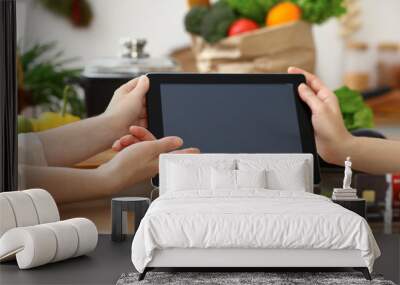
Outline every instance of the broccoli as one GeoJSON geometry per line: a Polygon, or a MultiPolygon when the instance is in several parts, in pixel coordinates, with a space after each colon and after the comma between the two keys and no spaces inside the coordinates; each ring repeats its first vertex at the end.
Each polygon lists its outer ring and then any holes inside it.
{"type": "Polygon", "coordinates": [[[302,12],[302,16],[303,20],[313,23],[321,24],[322,23],[331,17],[338,17],[342,15],[346,12],[346,8],[343,5],[344,0],[290,0],[301,8],[302,12]]]}
{"type": "Polygon", "coordinates": [[[226,37],[229,28],[231,24],[235,21],[236,17],[234,12],[228,4],[224,1],[220,1],[211,6],[209,11],[204,17],[202,22],[201,31],[201,35],[206,41],[210,43],[214,43],[226,37]]]}
{"type": "Polygon", "coordinates": [[[201,34],[201,28],[203,20],[205,16],[209,11],[208,7],[202,6],[195,6],[185,15],[184,23],[187,32],[194,34],[199,35],[201,34]]]}

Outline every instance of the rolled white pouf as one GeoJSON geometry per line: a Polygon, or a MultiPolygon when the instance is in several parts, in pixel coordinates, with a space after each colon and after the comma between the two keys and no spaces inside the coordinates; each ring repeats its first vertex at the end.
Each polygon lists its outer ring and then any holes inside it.
{"type": "Polygon", "coordinates": [[[51,262],[56,254],[57,244],[56,237],[53,231],[50,229],[41,225],[35,225],[37,226],[21,227],[15,228],[8,231],[0,238],[0,261],[4,259],[7,260],[15,254],[18,265],[20,269],[27,269],[39,266],[51,262]]]}
{"type": "Polygon", "coordinates": [[[74,256],[78,248],[78,243],[79,239],[78,234],[71,224],[65,221],[61,221],[59,222],[55,222],[41,225],[48,228],[52,230],[56,237],[57,247],[56,252],[51,262],[55,262],[70,258],[74,256]]]}
{"type": "Polygon", "coordinates": [[[38,215],[36,209],[30,196],[22,191],[13,191],[9,192],[4,192],[0,194],[8,200],[13,211],[15,218],[17,227],[23,227],[35,225],[39,224],[38,215]]]}
{"type": "Polygon", "coordinates": [[[97,228],[90,220],[83,218],[75,218],[73,219],[26,227],[20,227],[9,230],[0,238],[0,261],[8,260],[15,256],[20,269],[27,269],[39,266],[48,263],[55,262],[85,254],[96,248],[98,237],[97,228]]]}
{"type": "Polygon", "coordinates": [[[13,210],[8,199],[7,199],[0,194],[0,237],[6,232],[10,229],[15,228],[16,226],[16,222],[13,210]]]}
{"type": "Polygon", "coordinates": [[[97,245],[98,237],[98,232],[95,224],[91,221],[85,218],[72,218],[74,219],[65,220],[64,222],[70,223],[78,233],[78,246],[77,250],[73,256],[76,257],[87,253],[95,249],[97,245]]]}
{"type": "Polygon", "coordinates": [[[42,189],[31,189],[27,190],[22,191],[29,195],[32,200],[36,210],[40,224],[55,222],[60,220],[60,218],[57,206],[53,198],[50,193],[42,189]]]}

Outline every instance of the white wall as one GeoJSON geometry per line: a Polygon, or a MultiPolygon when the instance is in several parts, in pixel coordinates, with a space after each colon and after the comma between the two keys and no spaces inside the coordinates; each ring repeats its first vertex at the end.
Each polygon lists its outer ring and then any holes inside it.
{"type": "Polygon", "coordinates": [[[118,48],[119,39],[126,36],[135,37],[143,37],[148,39],[148,51],[153,55],[160,55],[165,54],[174,47],[181,46],[188,42],[188,37],[184,31],[182,24],[182,20],[186,11],[186,1],[180,0],[89,0],[92,6],[94,17],[91,26],[87,29],[74,28],[69,22],[50,13],[32,0],[16,0],[19,2],[17,8],[29,5],[28,12],[25,20],[26,24],[24,40],[24,44],[57,40],[68,55],[82,57],[83,63],[92,58],[100,56],[113,56],[118,54],[118,48]]]}
{"type": "MultiPolygon", "coordinates": [[[[39,42],[57,41],[68,56],[78,56],[82,59],[78,64],[83,65],[93,58],[101,56],[115,56],[118,52],[118,42],[120,38],[125,36],[136,37],[143,37],[148,39],[148,51],[153,57],[167,54],[173,49],[189,43],[189,38],[183,27],[183,18],[187,9],[186,0],[90,0],[94,14],[94,21],[89,29],[75,29],[68,22],[53,15],[31,0],[17,0],[17,14],[20,34],[23,45],[39,42]]],[[[400,42],[400,0],[361,0],[364,14],[363,18],[364,26],[357,38],[375,43],[382,40],[396,40],[400,42]]],[[[314,28],[315,36],[318,52],[318,59],[317,72],[328,85],[333,88],[341,85],[342,43],[338,33],[338,25],[336,20],[331,20],[326,23],[314,28]]]]}

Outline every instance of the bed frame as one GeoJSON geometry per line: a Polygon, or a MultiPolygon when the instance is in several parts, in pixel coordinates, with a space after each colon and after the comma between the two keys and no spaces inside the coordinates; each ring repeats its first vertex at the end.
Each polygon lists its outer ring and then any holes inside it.
{"type": "Polygon", "coordinates": [[[286,271],[296,268],[324,268],[328,269],[341,268],[353,268],[354,270],[361,271],[367,280],[372,279],[359,250],[339,250],[317,249],[239,249],[235,248],[219,249],[215,249],[171,248],[171,249],[156,250],[152,260],[145,269],[139,276],[139,281],[144,279],[147,272],[159,268],[166,268],[205,269],[212,271],[218,268],[229,268],[229,271],[252,271],[255,269],[262,271],[266,269],[279,268],[285,268],[286,271]]]}
{"type": "MultiPolygon", "coordinates": [[[[180,268],[189,269],[200,268],[214,271],[220,268],[227,268],[231,271],[255,271],[253,270],[264,271],[268,268],[269,270],[273,269],[284,268],[288,271],[295,269],[317,269],[325,268],[331,270],[339,268],[352,268],[362,272],[367,281],[372,279],[359,250],[301,249],[265,249],[243,248],[209,248],[205,249],[187,248],[171,248],[169,249],[159,249],[154,252],[153,258],[142,273],[139,276],[139,280],[143,280],[148,271],[158,268],[180,268]]],[[[304,160],[309,169],[305,174],[308,178],[306,191],[313,193],[314,184],[313,181],[313,156],[310,154],[221,154],[183,155],[163,154],[160,158],[160,195],[168,191],[167,186],[167,161],[182,160],[191,160],[206,159],[210,161],[222,159],[238,159],[242,158],[251,159],[266,159],[270,160],[279,159],[288,159],[304,160]]]]}

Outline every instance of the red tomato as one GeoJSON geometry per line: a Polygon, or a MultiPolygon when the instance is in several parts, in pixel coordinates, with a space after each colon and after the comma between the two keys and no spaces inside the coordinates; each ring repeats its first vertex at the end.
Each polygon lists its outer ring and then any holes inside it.
{"type": "Polygon", "coordinates": [[[259,25],[254,21],[249,19],[243,18],[242,18],[233,22],[230,27],[228,33],[229,36],[232,36],[248,32],[259,28],[259,25]]]}

